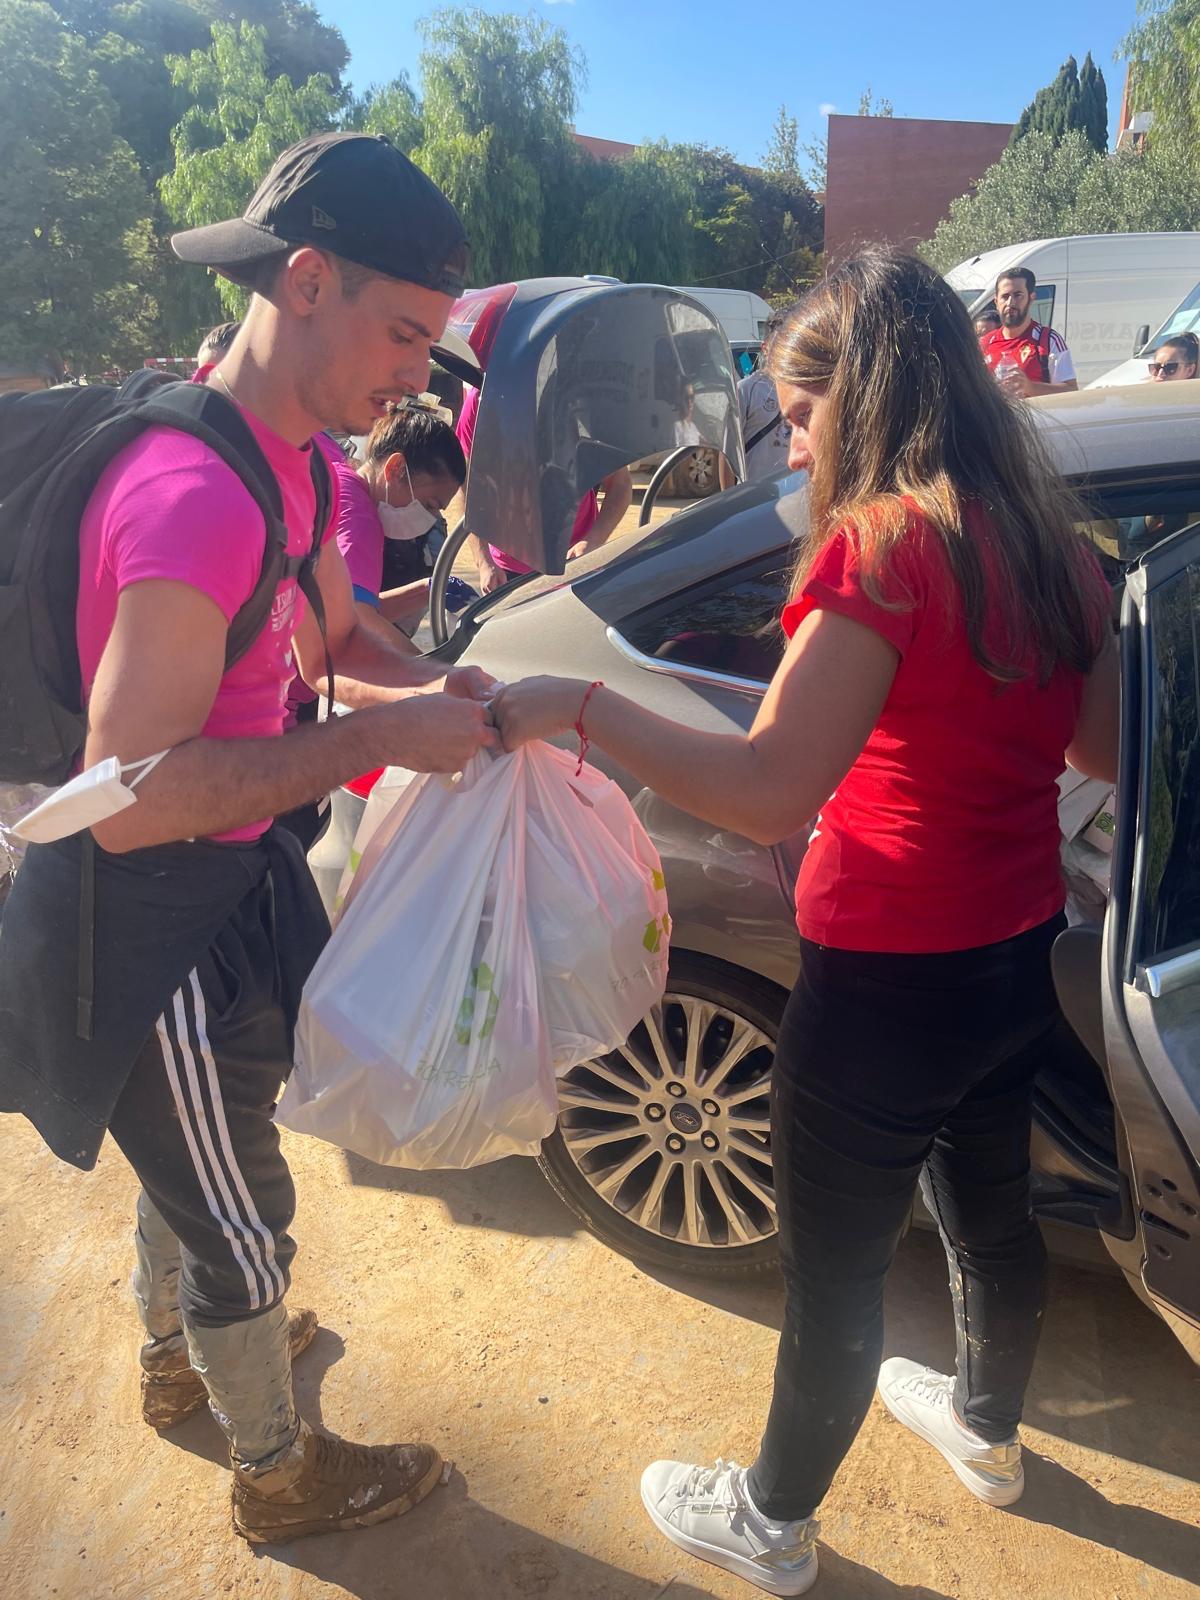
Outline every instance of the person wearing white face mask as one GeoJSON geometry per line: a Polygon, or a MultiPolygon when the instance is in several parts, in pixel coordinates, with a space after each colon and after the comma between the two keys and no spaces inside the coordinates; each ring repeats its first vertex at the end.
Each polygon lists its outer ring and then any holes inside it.
{"type": "Polygon", "coordinates": [[[347,563],[360,616],[368,626],[379,627],[383,622],[407,631],[419,621],[428,599],[428,535],[465,480],[466,463],[462,448],[436,403],[421,398],[407,402],[376,423],[364,443],[362,464],[336,467],[340,494],[336,538],[347,563]]]}

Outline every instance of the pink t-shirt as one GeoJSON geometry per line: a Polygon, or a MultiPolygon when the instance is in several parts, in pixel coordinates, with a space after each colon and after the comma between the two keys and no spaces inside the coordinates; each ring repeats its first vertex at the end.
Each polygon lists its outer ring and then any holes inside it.
{"type": "MultiPolygon", "coordinates": [[[[465,456],[470,457],[481,390],[468,386],[456,433],[465,456]]],[[[598,498],[595,490],[589,490],[580,501],[573,527],[570,544],[574,545],[589,534],[598,517],[598,498]]],[[[501,570],[518,575],[523,575],[535,570],[489,543],[489,550],[493,561],[501,570]]]]}
{"type": "Polygon", "coordinates": [[[356,599],[370,603],[378,600],[382,585],[384,556],[384,535],[381,520],[368,484],[347,461],[333,466],[338,485],[338,506],[335,533],[338,546],[344,556],[356,599]]]}
{"type": "MultiPolygon", "coordinates": [[[[89,694],[115,618],[118,596],[129,585],[153,579],[182,581],[210,597],[230,622],[253,590],[262,568],[265,534],[262,513],[234,471],[197,439],[168,427],[154,427],[117,455],[102,473],[81,520],[77,639],[85,698],[89,694]]],[[[201,734],[214,739],[273,737],[283,733],[286,700],[295,671],[292,641],[306,604],[295,579],[284,579],[278,589],[269,622],[244,656],[223,676],[201,734]]],[[[316,505],[310,470],[311,444],[297,449],[246,410],[242,412],[279,483],[289,537],[289,554],[302,555],[310,548],[316,505]]],[[[267,830],[269,818],[219,836],[228,840],[252,840],[267,830]]],[[[337,481],[326,538],[330,538],[337,516],[337,481]]]]}

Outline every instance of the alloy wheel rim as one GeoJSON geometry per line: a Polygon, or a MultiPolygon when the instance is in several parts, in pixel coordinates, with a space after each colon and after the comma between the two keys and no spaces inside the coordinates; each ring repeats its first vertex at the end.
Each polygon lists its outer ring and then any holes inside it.
{"type": "Polygon", "coordinates": [[[688,995],[670,993],[644,1018],[621,1049],[571,1070],[559,1083],[559,1131],[568,1154],[593,1191],[624,1218],[660,1240],[714,1250],[748,1246],[771,1239],[778,1230],[771,1162],[769,1092],[775,1047],[764,1031],[731,1008],[688,995]]]}

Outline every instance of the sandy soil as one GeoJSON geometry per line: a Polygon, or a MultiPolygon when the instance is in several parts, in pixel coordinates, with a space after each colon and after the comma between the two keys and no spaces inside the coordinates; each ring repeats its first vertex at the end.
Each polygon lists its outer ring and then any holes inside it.
{"type": "MultiPolygon", "coordinates": [[[[779,1283],[719,1288],[651,1277],[582,1234],[529,1162],[511,1161],[468,1174],[389,1172],[304,1139],[287,1139],[300,1193],[294,1302],[318,1307],[323,1329],[296,1369],[300,1407],[310,1419],[360,1439],[428,1437],[457,1463],[452,1481],[400,1522],[256,1553],[231,1535],[220,1434],[206,1414],[162,1440],[141,1425],[137,1407],[137,1328],[128,1293],[134,1182],[114,1151],[88,1176],[56,1164],[21,1121],[0,1121],[0,1212],[6,1244],[0,1278],[0,1588],[6,1600],[489,1600],[733,1600],[752,1591],[662,1542],[643,1516],[635,1487],[642,1464],[659,1454],[750,1457],[766,1404],[781,1305],[779,1283]]],[[[987,1511],[876,1405],[824,1509],[821,1600],[1175,1600],[1200,1596],[1200,1383],[1181,1350],[1117,1279],[1058,1267],[1027,1420],[1027,1495],[1013,1513],[987,1511]]],[[[905,1241],[890,1290],[888,1350],[943,1364],[951,1358],[952,1338],[943,1264],[935,1239],[917,1234],[905,1241]]]]}

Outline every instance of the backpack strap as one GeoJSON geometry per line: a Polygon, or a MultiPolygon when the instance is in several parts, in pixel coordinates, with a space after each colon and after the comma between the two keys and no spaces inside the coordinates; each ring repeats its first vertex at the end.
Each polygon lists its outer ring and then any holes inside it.
{"type": "Polygon", "coordinates": [[[135,408],[138,419],[146,426],[162,425],[190,434],[219,456],[238,476],[255,501],[264,518],[266,543],[259,577],[252,592],[231,621],[227,634],[225,664],[226,672],[244,656],[266,625],[278,586],[289,575],[288,536],[279,484],[252,432],[235,404],[215,390],[199,384],[175,382],[160,388],[135,408]]]}
{"type": "Polygon", "coordinates": [[[317,577],[317,571],[321,550],[332,509],[333,483],[329,465],[319,447],[313,442],[310,468],[315,492],[316,508],[309,554],[301,560],[295,571],[297,583],[312,609],[321,637],[324,650],[327,679],[327,711],[331,716],[335,696],[334,673],[329,649],[324,604],[317,577]]]}
{"type": "Polygon", "coordinates": [[[782,421],[782,413],[777,410],[768,422],[755,432],[753,436],[745,443],[744,450],[747,457],[753,448],[769,435],[782,421]]]}
{"type": "MultiPolygon", "coordinates": [[[[237,406],[220,392],[205,385],[177,382],[149,389],[148,398],[137,405],[137,415],[148,425],[168,425],[198,438],[236,472],[262,512],[266,529],[266,548],[257,584],[228,626],[225,662],[226,672],[247,653],[266,625],[279,583],[293,577],[311,606],[325,647],[327,677],[332,701],[333,677],[323,600],[315,577],[332,506],[333,488],[329,466],[319,447],[312,445],[310,466],[316,505],[309,550],[304,556],[290,556],[281,494],[274,474],[237,406]]],[[[143,378],[140,372],[127,382],[127,390],[143,378]]]]}
{"type": "Polygon", "coordinates": [[[1051,383],[1050,364],[1050,356],[1052,331],[1049,325],[1042,325],[1042,333],[1044,337],[1044,341],[1040,338],[1038,342],[1038,350],[1044,376],[1042,382],[1051,383]]]}

